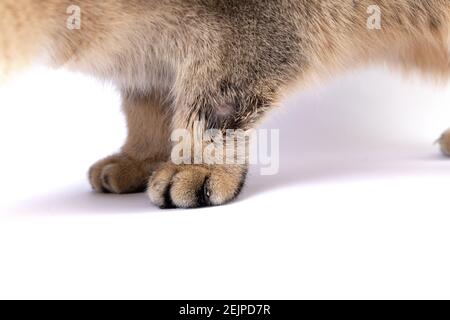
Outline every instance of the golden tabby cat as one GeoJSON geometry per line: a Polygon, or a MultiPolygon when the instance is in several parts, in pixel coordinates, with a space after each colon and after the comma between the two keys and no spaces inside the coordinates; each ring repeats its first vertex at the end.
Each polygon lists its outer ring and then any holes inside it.
{"type": "MultiPolygon", "coordinates": [[[[91,168],[89,178],[94,189],[100,192],[125,193],[147,190],[152,201],[158,206],[187,208],[223,204],[235,198],[243,186],[247,169],[246,164],[176,164],[170,161],[171,148],[170,135],[175,128],[192,130],[196,121],[201,121],[204,129],[251,129],[289,89],[335,72],[368,63],[386,62],[407,69],[416,69],[445,78],[449,72],[450,1],[446,0],[106,0],[0,0],[0,49],[1,73],[5,74],[34,60],[85,72],[113,81],[121,91],[129,128],[128,138],[120,153],[100,161],[91,168]]],[[[450,154],[450,133],[445,133],[440,141],[444,153],[450,154]]]]}

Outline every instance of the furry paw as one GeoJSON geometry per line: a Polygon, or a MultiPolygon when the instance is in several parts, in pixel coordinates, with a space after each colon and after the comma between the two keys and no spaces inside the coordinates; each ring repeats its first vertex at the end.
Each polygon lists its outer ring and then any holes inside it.
{"type": "Polygon", "coordinates": [[[156,163],[148,161],[137,161],[123,154],[117,154],[104,159],[98,162],[91,167],[89,171],[89,180],[94,190],[98,192],[109,193],[122,194],[142,192],[145,191],[147,185],[148,179],[151,174],[158,166],[156,163]]]}
{"type": "Polygon", "coordinates": [[[450,156],[450,129],[445,132],[444,132],[440,138],[437,142],[439,143],[442,153],[447,156],[450,156]]]}
{"type": "Polygon", "coordinates": [[[148,193],[151,200],[154,204],[162,208],[194,208],[219,205],[224,204],[234,199],[240,192],[243,186],[246,176],[247,171],[245,167],[241,166],[236,166],[214,165],[210,166],[198,165],[176,165],[167,163],[153,174],[150,179],[148,187],[148,193]]]}

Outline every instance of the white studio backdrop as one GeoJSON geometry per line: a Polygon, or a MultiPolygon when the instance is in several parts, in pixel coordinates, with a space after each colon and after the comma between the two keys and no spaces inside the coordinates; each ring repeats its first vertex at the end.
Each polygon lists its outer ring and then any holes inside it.
{"type": "Polygon", "coordinates": [[[161,211],[153,206],[144,194],[121,196],[92,194],[86,179],[86,171],[92,163],[118,149],[125,138],[125,126],[118,95],[111,86],[77,74],[37,68],[16,77],[0,88],[0,298],[180,298],[184,299],[371,298],[450,298],[450,211],[449,206],[450,160],[441,156],[433,143],[450,124],[450,85],[437,86],[414,77],[406,79],[377,68],[344,75],[327,83],[299,90],[268,118],[262,127],[279,129],[281,139],[280,174],[260,177],[258,168],[252,168],[246,189],[239,200],[227,206],[188,211],[180,210],[161,211]]]}

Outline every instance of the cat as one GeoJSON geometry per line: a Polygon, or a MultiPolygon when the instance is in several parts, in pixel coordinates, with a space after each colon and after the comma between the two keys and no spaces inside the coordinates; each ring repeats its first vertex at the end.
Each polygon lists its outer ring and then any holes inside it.
{"type": "MultiPolygon", "coordinates": [[[[236,198],[244,185],[248,163],[175,163],[171,157],[172,146],[171,133],[178,128],[189,130],[195,138],[194,127],[200,123],[201,130],[213,129],[223,132],[229,129],[251,130],[291,90],[348,69],[374,63],[385,63],[403,70],[419,70],[425,74],[440,78],[449,77],[450,1],[442,0],[107,0],[0,0],[0,72],[4,75],[35,61],[49,65],[84,72],[113,82],[121,92],[128,128],[128,137],[120,152],[98,162],[88,171],[93,190],[120,194],[146,191],[154,204],[162,208],[193,208],[226,204],[236,198]]],[[[444,154],[450,155],[450,131],[443,134],[439,141],[444,154]]]]}

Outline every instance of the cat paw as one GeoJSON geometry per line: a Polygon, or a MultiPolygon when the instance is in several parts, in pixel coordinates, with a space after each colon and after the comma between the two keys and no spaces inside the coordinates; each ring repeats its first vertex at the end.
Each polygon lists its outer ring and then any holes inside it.
{"type": "Polygon", "coordinates": [[[151,174],[156,168],[158,164],[147,161],[137,161],[123,154],[117,154],[101,160],[92,166],[89,171],[89,180],[94,190],[98,192],[107,193],[123,194],[143,192],[146,188],[148,180],[151,174]]]}
{"type": "Polygon", "coordinates": [[[442,153],[447,156],[450,156],[450,129],[445,132],[444,132],[440,138],[437,142],[439,143],[442,153]]]}
{"type": "Polygon", "coordinates": [[[201,165],[176,165],[169,163],[164,165],[151,176],[148,186],[148,194],[152,202],[156,205],[162,208],[195,208],[220,205],[224,204],[232,200],[240,193],[246,178],[247,169],[242,166],[236,166],[214,165],[209,166],[201,165]]]}

